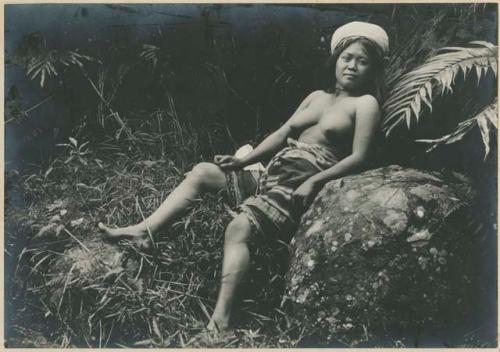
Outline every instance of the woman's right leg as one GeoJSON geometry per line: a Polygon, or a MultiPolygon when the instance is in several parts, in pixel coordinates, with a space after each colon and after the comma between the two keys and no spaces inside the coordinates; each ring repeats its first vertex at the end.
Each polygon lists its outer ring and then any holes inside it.
{"type": "Polygon", "coordinates": [[[138,224],[126,227],[114,229],[108,227],[101,223],[97,225],[105,235],[110,238],[131,238],[135,241],[142,243],[149,240],[148,228],[151,233],[156,233],[161,227],[170,223],[184,213],[198,196],[206,192],[216,192],[226,188],[226,181],[225,174],[217,165],[210,163],[200,163],[195,166],[178,187],[173,190],[156,211],[143,221],[138,224]]]}

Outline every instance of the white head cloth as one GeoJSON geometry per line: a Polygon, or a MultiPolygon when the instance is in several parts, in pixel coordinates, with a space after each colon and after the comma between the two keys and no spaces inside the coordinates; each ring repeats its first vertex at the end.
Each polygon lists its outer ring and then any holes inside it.
{"type": "Polygon", "coordinates": [[[333,33],[331,43],[331,53],[333,53],[336,46],[344,39],[350,37],[364,37],[372,41],[380,47],[385,55],[389,52],[389,39],[387,34],[385,30],[379,26],[374,24],[365,22],[354,21],[346,24],[340,27],[333,33]]]}

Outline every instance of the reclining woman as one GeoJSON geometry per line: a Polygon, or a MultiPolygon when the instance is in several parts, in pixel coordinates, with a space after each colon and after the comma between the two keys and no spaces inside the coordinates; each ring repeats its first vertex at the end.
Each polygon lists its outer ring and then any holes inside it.
{"type": "Polygon", "coordinates": [[[225,190],[238,207],[239,213],[228,225],[225,235],[222,280],[215,309],[208,325],[207,330],[218,331],[228,328],[232,305],[236,290],[249,266],[250,254],[248,245],[250,241],[259,241],[259,236],[276,236],[277,240],[288,241],[301,216],[326,182],[362,170],[365,166],[375,145],[380,123],[379,100],[380,102],[384,57],[388,51],[388,36],[382,28],[376,25],[363,22],[351,22],[334,31],[331,43],[332,62],[335,66],[332,92],[316,91],[307,96],[289,120],[276,131],[263,140],[253,151],[241,158],[227,155],[215,157],[215,163],[201,163],[195,166],[180,185],[172,192],[155,212],[139,224],[122,228],[112,229],[99,222],[99,228],[107,238],[129,238],[137,244],[148,247],[151,242],[148,234],[157,232],[161,227],[172,223],[192,204],[192,200],[204,193],[225,190]],[[261,175],[242,168],[274,155],[261,175]]]}

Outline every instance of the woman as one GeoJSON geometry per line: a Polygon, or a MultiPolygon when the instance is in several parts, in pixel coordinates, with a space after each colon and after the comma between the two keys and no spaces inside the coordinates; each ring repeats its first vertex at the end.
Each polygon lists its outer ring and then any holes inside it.
{"type": "Polygon", "coordinates": [[[290,240],[284,234],[291,234],[300,217],[326,182],[360,170],[366,165],[374,145],[380,122],[379,103],[383,69],[383,60],[388,51],[388,36],[380,26],[362,22],[351,22],[337,29],[332,37],[331,45],[332,61],[335,65],[334,84],[331,92],[316,91],[307,96],[290,119],[281,127],[269,136],[252,151],[242,158],[227,155],[215,157],[215,163],[199,163],[153,214],[139,224],[119,229],[111,229],[100,223],[99,227],[108,238],[131,238],[137,245],[150,246],[150,235],[173,221],[190,206],[193,200],[205,192],[215,192],[225,189],[239,209],[239,214],[228,225],[225,236],[222,281],[215,309],[207,328],[216,331],[227,329],[236,289],[248,268],[250,255],[248,245],[251,240],[258,240],[258,236],[275,236],[284,241],[290,240]],[[276,153],[261,176],[242,169],[276,153]]]}

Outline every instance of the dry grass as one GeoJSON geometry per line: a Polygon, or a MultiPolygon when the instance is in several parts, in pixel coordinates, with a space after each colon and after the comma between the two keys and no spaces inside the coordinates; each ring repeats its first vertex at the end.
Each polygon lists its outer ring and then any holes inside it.
{"type": "MultiPolygon", "coordinates": [[[[92,146],[73,141],[64,147],[64,151],[44,170],[25,176],[9,175],[7,214],[11,231],[8,241],[24,244],[18,250],[12,295],[18,297],[14,311],[26,310],[37,315],[42,325],[51,326],[42,333],[58,346],[118,347],[123,346],[191,346],[197,343],[193,338],[203,329],[214,306],[220,275],[224,229],[230,217],[220,195],[206,196],[196,201],[190,213],[154,237],[154,251],[145,254],[127,242],[107,243],[101,239],[95,227],[98,221],[118,226],[134,223],[151,213],[181,180],[185,172],[197,161],[199,148],[196,134],[180,126],[168,133],[134,133],[139,145],[126,152],[124,146],[112,141],[92,146]],[[155,151],[152,145],[165,144],[171,147],[155,151]]],[[[301,334],[298,324],[279,307],[282,279],[280,268],[271,250],[261,250],[254,260],[253,271],[243,289],[243,302],[237,307],[236,338],[212,342],[214,346],[273,347],[294,346],[299,342],[301,334]]]]}
{"type": "MultiPolygon", "coordinates": [[[[181,180],[184,174],[199,158],[198,144],[179,137],[172,138],[171,132],[160,135],[151,135],[129,151],[122,145],[111,141],[93,146],[70,145],[46,168],[30,175],[7,174],[7,253],[15,265],[6,267],[7,277],[14,285],[7,292],[10,312],[7,316],[11,327],[7,340],[10,347],[48,346],[78,347],[202,347],[196,337],[206,324],[214,306],[220,277],[224,228],[231,219],[220,194],[200,198],[187,215],[154,237],[155,247],[151,253],[144,253],[128,243],[108,243],[103,241],[95,228],[98,221],[118,226],[134,223],[151,213],[181,180]],[[159,140],[171,145],[170,152],[160,151],[150,148],[159,140]],[[191,148],[175,148],[176,143],[185,143],[191,148]],[[183,158],[181,166],[173,161],[183,158]]],[[[237,308],[234,321],[235,335],[224,339],[207,341],[211,347],[290,347],[319,345],[312,331],[305,331],[286,305],[282,305],[283,270],[286,266],[287,248],[272,246],[267,243],[256,248],[252,269],[241,291],[241,302],[237,308]]],[[[412,346],[415,341],[390,338],[374,345],[394,347],[412,346]]],[[[464,337],[463,346],[488,347],[473,335],[464,337]]]]}

